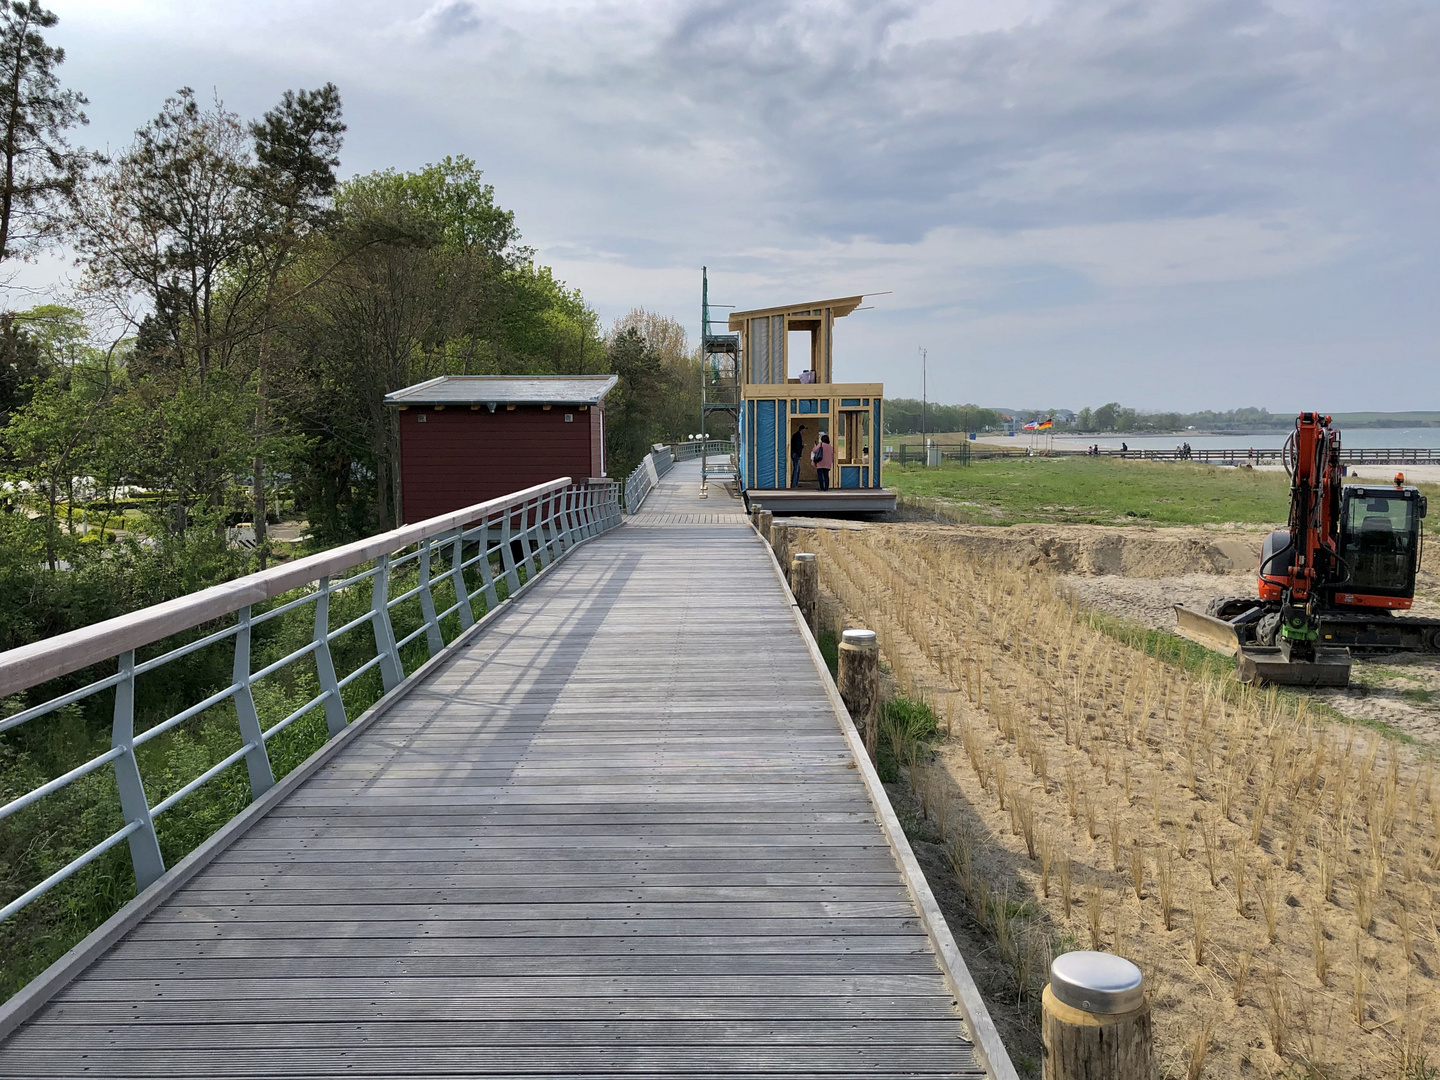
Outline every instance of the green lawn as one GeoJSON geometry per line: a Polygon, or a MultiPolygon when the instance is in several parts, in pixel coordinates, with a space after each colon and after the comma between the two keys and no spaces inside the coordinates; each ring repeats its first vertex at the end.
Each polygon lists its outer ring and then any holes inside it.
{"type": "Polygon", "coordinates": [[[1146,523],[1176,526],[1236,522],[1264,525],[1282,524],[1288,515],[1289,483],[1284,473],[1194,465],[1077,457],[1073,458],[1019,458],[982,460],[967,467],[948,462],[938,470],[916,465],[886,465],[883,483],[903,495],[947,500],[946,517],[982,524],[1011,524],[1021,522],[1056,522],[1105,524],[1146,523]]]}

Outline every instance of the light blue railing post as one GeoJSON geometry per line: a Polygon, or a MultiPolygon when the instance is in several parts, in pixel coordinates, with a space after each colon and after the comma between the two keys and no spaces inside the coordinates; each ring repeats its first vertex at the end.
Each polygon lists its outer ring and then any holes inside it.
{"type": "Polygon", "coordinates": [[[538,499],[532,503],[525,503],[521,509],[521,541],[524,554],[523,564],[527,581],[533,580],[537,571],[535,555],[535,529],[538,524],[539,512],[539,504],[538,499]]]}
{"type": "Polygon", "coordinates": [[[384,691],[389,692],[403,681],[404,675],[396,644],[388,607],[390,571],[390,558],[387,552],[376,558],[376,572],[373,579],[372,598],[372,624],[384,691]]]}
{"type": "Polygon", "coordinates": [[[253,799],[257,798],[274,785],[274,779],[258,714],[251,689],[250,653],[251,639],[251,607],[247,605],[238,611],[239,624],[235,635],[235,647],[232,683],[237,687],[234,700],[242,745],[252,747],[245,755],[253,799]]]}
{"type": "Polygon", "coordinates": [[[558,560],[569,550],[570,542],[567,526],[567,513],[569,492],[568,488],[554,493],[552,497],[552,533],[554,545],[554,558],[558,560]]]}
{"type": "Polygon", "coordinates": [[[573,547],[579,538],[577,534],[576,523],[576,489],[573,484],[565,489],[563,505],[563,521],[564,543],[566,552],[573,547]]]}
{"type": "Polygon", "coordinates": [[[554,548],[555,538],[552,526],[554,515],[555,495],[541,495],[537,505],[537,524],[539,545],[537,560],[542,568],[554,564],[557,554],[554,548]]]}
{"type": "Polygon", "coordinates": [[[507,509],[503,514],[500,549],[505,580],[509,591],[512,594],[519,589],[520,583],[516,567],[512,543],[513,537],[511,525],[514,509],[507,509]]]}
{"type": "Polygon", "coordinates": [[[431,539],[427,538],[420,543],[419,564],[420,588],[419,596],[426,632],[426,637],[429,656],[434,657],[444,649],[444,642],[431,591],[431,539]]]}
{"type": "Polygon", "coordinates": [[[314,622],[315,659],[320,690],[325,695],[324,706],[329,737],[334,737],[345,730],[348,720],[339,686],[329,642],[329,617],[330,579],[328,575],[319,579],[314,622]]]}
{"type": "Polygon", "coordinates": [[[480,540],[480,556],[477,562],[480,571],[487,612],[495,610],[498,604],[498,595],[496,590],[494,573],[490,561],[489,537],[491,524],[487,516],[478,529],[480,540]]]}
{"type": "Polygon", "coordinates": [[[582,523],[583,535],[588,539],[596,534],[595,522],[595,489],[593,485],[587,483],[582,489],[582,523]]]}
{"type": "MultiPolygon", "coordinates": [[[[463,572],[463,558],[465,529],[463,525],[457,526],[452,545],[451,579],[458,605],[458,611],[462,632],[474,624],[474,616],[463,572]]],[[[484,552],[484,541],[480,549],[484,552]]]]}
{"type": "Polygon", "coordinates": [[[138,891],[143,891],[166,871],[134,750],[134,740],[135,656],[132,650],[119,655],[119,669],[123,679],[116,685],[112,726],[112,748],[123,751],[113,762],[122,813],[127,823],[139,827],[127,837],[138,891]]]}

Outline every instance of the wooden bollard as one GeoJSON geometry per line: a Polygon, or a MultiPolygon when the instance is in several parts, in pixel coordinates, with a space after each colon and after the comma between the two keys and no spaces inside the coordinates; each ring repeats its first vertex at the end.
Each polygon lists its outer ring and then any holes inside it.
{"type": "Polygon", "coordinates": [[[844,630],[838,649],[838,688],[845,705],[863,741],[867,753],[873,762],[876,756],[878,737],[878,710],[879,688],[878,640],[875,631],[857,628],[844,630]]]}
{"type": "Polygon", "coordinates": [[[788,575],[791,562],[789,554],[790,541],[792,534],[789,528],[782,526],[778,526],[772,521],[770,531],[770,544],[779,565],[788,575]]]}
{"type": "Polygon", "coordinates": [[[816,628],[816,621],[818,594],[818,565],[815,554],[801,552],[793,556],[790,575],[791,587],[803,617],[813,633],[816,628]]]}
{"type": "Polygon", "coordinates": [[[1042,997],[1043,1080],[1157,1080],[1151,1020],[1140,969],[1130,961],[1106,952],[1076,951],[1059,955],[1051,964],[1050,979],[1042,997]]]}
{"type": "Polygon", "coordinates": [[[757,522],[756,526],[760,535],[767,543],[771,542],[772,536],[773,514],[771,511],[760,509],[757,515],[757,522]]]}

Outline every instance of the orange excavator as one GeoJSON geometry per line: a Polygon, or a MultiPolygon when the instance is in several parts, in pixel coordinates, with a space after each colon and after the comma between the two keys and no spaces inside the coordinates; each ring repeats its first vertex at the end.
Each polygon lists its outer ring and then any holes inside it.
{"type": "Polygon", "coordinates": [[[1343,483],[1340,432],[1332,429],[1330,416],[1301,412],[1282,456],[1292,484],[1288,527],[1270,533],[1263,544],[1258,571],[1258,598],[1228,597],[1212,601],[1205,612],[1176,605],[1178,631],[1197,642],[1236,655],[1238,678],[1245,682],[1311,686],[1346,686],[1349,680],[1353,652],[1440,651],[1440,619],[1395,616],[1411,608],[1422,551],[1427,499],[1398,473],[1393,484],[1343,483]]]}

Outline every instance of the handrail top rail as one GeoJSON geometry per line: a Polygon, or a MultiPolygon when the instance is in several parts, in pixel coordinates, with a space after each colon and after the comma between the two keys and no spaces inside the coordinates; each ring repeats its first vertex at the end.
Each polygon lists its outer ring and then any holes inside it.
{"type": "MultiPolygon", "coordinates": [[[[563,489],[572,483],[571,477],[563,477],[512,493],[228,581],[179,597],[0,653],[0,698],[106,660],[328,576],[332,576],[387,553],[563,489]]],[[[614,482],[585,479],[577,483],[614,482]]]]}

